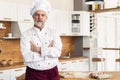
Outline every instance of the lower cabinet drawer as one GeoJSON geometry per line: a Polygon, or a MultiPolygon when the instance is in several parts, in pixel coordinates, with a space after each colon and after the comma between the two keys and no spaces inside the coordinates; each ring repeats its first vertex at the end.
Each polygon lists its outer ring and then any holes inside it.
{"type": "Polygon", "coordinates": [[[0,78],[4,76],[10,76],[10,71],[8,70],[0,70],[0,78]]]}
{"type": "Polygon", "coordinates": [[[3,76],[5,77],[0,77],[0,80],[11,80],[10,77],[9,77],[3,76]]]}
{"type": "Polygon", "coordinates": [[[11,69],[11,76],[13,76],[17,77],[25,73],[26,69],[25,66],[24,68],[21,68],[11,69]]]}

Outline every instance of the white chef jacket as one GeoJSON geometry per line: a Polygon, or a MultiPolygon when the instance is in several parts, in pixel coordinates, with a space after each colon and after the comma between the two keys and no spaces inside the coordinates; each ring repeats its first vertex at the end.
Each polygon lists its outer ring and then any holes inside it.
{"type": "Polygon", "coordinates": [[[45,27],[40,31],[41,30],[35,27],[33,27],[28,30],[22,33],[21,40],[20,39],[21,50],[26,66],[27,66],[34,69],[39,70],[43,70],[50,69],[54,67],[58,64],[58,58],[59,56],[60,58],[62,45],[60,37],[55,30],[51,29],[52,28],[45,27]],[[33,41],[36,45],[41,47],[41,53],[33,52],[31,49],[30,45],[30,41],[33,41]],[[53,47],[48,47],[49,44],[53,39],[54,43],[53,47]]]}

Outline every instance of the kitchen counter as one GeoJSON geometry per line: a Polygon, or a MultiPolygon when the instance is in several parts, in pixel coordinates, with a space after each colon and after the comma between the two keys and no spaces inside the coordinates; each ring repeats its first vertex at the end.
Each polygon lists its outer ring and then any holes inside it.
{"type": "Polygon", "coordinates": [[[86,78],[62,78],[59,80],[120,80],[120,72],[106,72],[104,73],[111,74],[112,74],[112,77],[107,79],[98,79],[86,78]]]}
{"type": "Polygon", "coordinates": [[[74,60],[79,60],[88,59],[88,57],[84,56],[82,57],[78,57],[66,58],[59,58],[60,63],[61,62],[74,60]]]}
{"type": "MultiPolygon", "coordinates": [[[[24,63],[22,62],[17,62],[19,63],[15,63],[12,65],[6,65],[4,66],[0,64],[0,70],[3,70],[15,68],[25,67],[24,63]]],[[[87,57],[75,57],[71,58],[59,58],[59,61],[62,62],[74,60],[81,60],[89,58],[87,57]]]]}
{"type": "MultiPolygon", "coordinates": [[[[101,79],[104,80],[120,80],[120,72],[105,72],[111,74],[112,74],[112,78],[108,79],[101,79]]],[[[86,78],[60,78],[60,80],[97,80],[99,79],[86,78]]],[[[18,80],[24,80],[25,76],[25,74],[21,75],[21,76],[16,79],[18,80]]]]}
{"type": "Polygon", "coordinates": [[[6,66],[0,65],[0,70],[3,70],[16,68],[25,67],[24,63],[22,62],[17,62],[19,63],[15,63],[12,65],[4,65],[6,66]]]}

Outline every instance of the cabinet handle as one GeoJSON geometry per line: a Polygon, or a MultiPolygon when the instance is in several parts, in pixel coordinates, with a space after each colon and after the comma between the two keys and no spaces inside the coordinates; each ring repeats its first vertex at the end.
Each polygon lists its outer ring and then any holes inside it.
{"type": "Polygon", "coordinates": [[[2,18],[5,20],[11,20],[11,18],[2,18]]]}
{"type": "Polygon", "coordinates": [[[76,63],[76,61],[72,61],[72,63],[76,63]]]}
{"type": "Polygon", "coordinates": [[[22,71],[22,69],[17,69],[19,70],[14,70],[17,71],[22,71]]]}
{"type": "Polygon", "coordinates": [[[75,35],[75,33],[72,35],[76,36],[80,35],[76,33],[75,35]]]}
{"type": "Polygon", "coordinates": [[[3,72],[0,72],[0,74],[3,74],[3,72]]]}
{"type": "Polygon", "coordinates": [[[61,35],[66,35],[66,33],[61,33],[61,35]]]}
{"type": "Polygon", "coordinates": [[[28,19],[24,19],[24,21],[31,21],[28,19]]]}
{"type": "Polygon", "coordinates": [[[62,68],[61,70],[66,70],[66,68],[62,68]]]}
{"type": "Polygon", "coordinates": [[[67,64],[65,63],[60,63],[63,64],[67,64]]]}
{"type": "Polygon", "coordinates": [[[79,62],[82,62],[84,60],[79,60],[79,62]]]}

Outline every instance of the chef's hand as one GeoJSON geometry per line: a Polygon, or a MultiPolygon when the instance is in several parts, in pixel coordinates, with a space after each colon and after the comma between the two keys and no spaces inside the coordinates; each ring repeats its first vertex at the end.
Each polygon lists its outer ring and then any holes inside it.
{"type": "Polygon", "coordinates": [[[41,53],[41,47],[36,45],[33,41],[30,41],[31,49],[33,52],[41,53]]]}
{"type": "Polygon", "coordinates": [[[49,45],[48,47],[53,47],[54,43],[54,40],[52,40],[49,45]]]}

